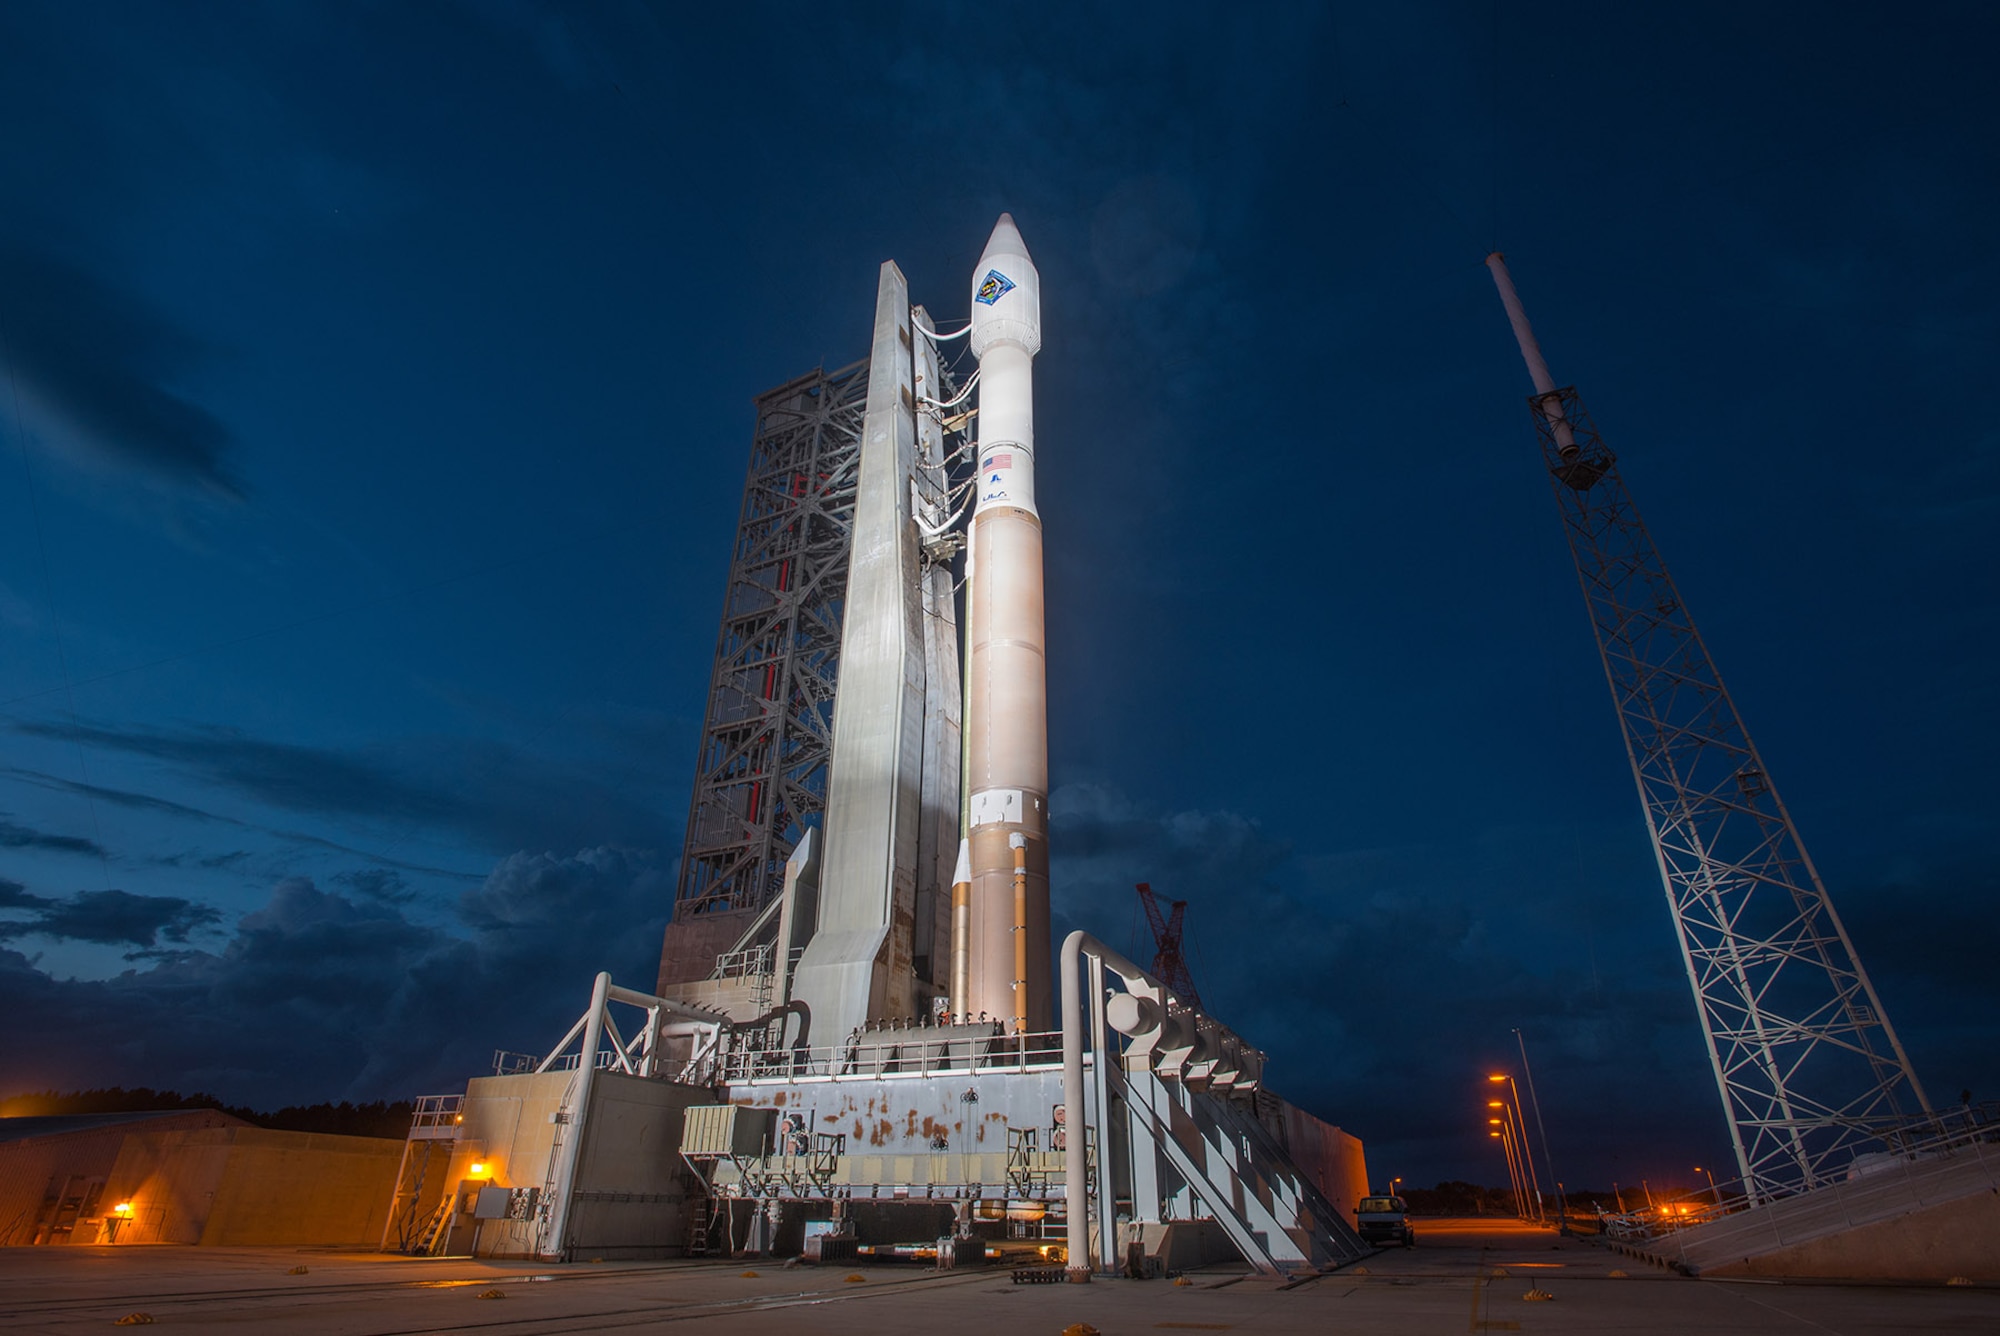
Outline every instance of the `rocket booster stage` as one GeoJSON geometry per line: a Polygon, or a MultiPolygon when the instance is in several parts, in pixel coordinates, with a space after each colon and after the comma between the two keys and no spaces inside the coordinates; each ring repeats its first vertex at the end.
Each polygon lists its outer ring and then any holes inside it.
{"type": "Polygon", "coordinates": [[[967,581],[970,654],[967,681],[967,844],[954,905],[955,930],[964,946],[954,951],[953,1011],[1005,1021],[1009,1032],[1047,1032],[1052,1021],[1047,827],[1048,770],[1042,532],[1035,504],[1032,363],[1041,345],[1040,278],[1010,214],[1001,215],[973,274],[970,347],[980,364],[976,503],[970,527],[967,581]]]}

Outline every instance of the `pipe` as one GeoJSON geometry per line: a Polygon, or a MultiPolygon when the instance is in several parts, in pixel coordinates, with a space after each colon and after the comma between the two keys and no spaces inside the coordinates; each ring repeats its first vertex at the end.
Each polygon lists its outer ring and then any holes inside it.
{"type": "MultiPolygon", "coordinates": [[[[1525,1040],[1519,1027],[1514,1028],[1523,1061],[1524,1074],[1530,1087],[1530,1101],[1536,1114],[1544,1165],[1550,1169],[1552,1181],[1555,1181],[1556,1172],[1549,1152],[1545,1126],[1542,1116],[1525,1047],[1525,1040]]],[[[1566,1201],[1560,1182],[1557,1182],[1558,1207],[1560,1214],[1560,1233],[1567,1235],[1569,1231],[1567,1217],[1566,1201]]],[[[1523,1133],[1525,1139],[1525,1126],[1523,1133]]]]}
{"type": "Polygon", "coordinates": [[[571,1102],[567,1132],[561,1147],[555,1182],[555,1195],[543,1260],[561,1260],[565,1252],[565,1240],[574,1188],[574,1176],[579,1163],[607,1000],[613,989],[611,974],[601,971],[595,978],[590,1008],[585,1019],[577,1078],[571,1102]]]}
{"type": "Polygon", "coordinates": [[[1489,253],[1485,262],[1492,275],[1535,389],[1538,406],[1551,426],[1560,454],[1566,459],[1578,452],[1572,428],[1564,416],[1560,396],[1500,251],[1489,253]]]}
{"type": "Polygon", "coordinates": [[[969,842],[962,837],[952,887],[952,940],[950,970],[950,1015],[959,1022],[968,1017],[967,993],[970,963],[971,894],[969,842]]]}
{"type": "MultiPolygon", "coordinates": [[[[1085,1148],[1085,1090],[1082,1070],[1083,1024],[1079,966],[1087,945],[1090,956],[1126,980],[1144,980],[1158,987],[1158,981],[1111,948],[1082,930],[1073,931],[1064,941],[1060,966],[1060,1001],[1063,1066],[1063,1088],[1067,1131],[1064,1154],[1067,1268],[1068,1280],[1087,1284],[1092,1277],[1089,1262],[1087,1166],[1085,1148]]],[[[1109,1130],[1108,1103],[1096,1110],[1104,1132],[1109,1130]]],[[[1108,1046],[1095,1057],[1100,1068],[1109,1061],[1108,1046]]],[[[1103,1007],[1101,995],[1093,1001],[1093,1008],[1103,1007]]],[[[1109,1139],[1099,1138],[1108,1155],[1109,1139]]],[[[1108,1256],[1102,1264],[1112,1265],[1108,1256]]]]}
{"type": "Polygon", "coordinates": [[[1067,1129],[1064,1154],[1067,1269],[1068,1279],[1074,1283],[1088,1283],[1092,1277],[1089,1265],[1087,1168],[1084,1145],[1087,1120],[1081,1116],[1084,1105],[1081,1005],[1078,975],[1083,945],[1090,936],[1079,929],[1066,937],[1061,956],[1060,998],[1063,1063],[1063,1087],[1067,1129]]]}
{"type": "Polygon", "coordinates": [[[1013,985],[1014,1007],[1013,1025],[1015,1034],[1026,1034],[1028,1030],[1026,1010],[1028,950],[1026,838],[1021,832],[1017,831],[1009,835],[1009,844],[1013,852],[1014,952],[1014,976],[1013,985]]]}

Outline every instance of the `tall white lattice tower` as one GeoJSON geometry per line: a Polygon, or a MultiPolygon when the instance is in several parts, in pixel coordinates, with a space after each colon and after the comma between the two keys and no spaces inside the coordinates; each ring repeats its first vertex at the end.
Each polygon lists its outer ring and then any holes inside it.
{"type": "Polygon", "coordinates": [[[1556,388],[1499,253],[1487,259],[1535,386],[1529,401],[1624,737],[1747,1194],[1755,1203],[1809,1189],[1838,1177],[1857,1153],[1919,1131],[1931,1107],[1723,680],[1615,466],[1573,387],[1556,388]]]}

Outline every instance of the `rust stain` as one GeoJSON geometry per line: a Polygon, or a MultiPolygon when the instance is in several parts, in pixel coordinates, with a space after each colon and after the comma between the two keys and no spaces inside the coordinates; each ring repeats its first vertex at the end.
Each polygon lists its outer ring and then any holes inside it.
{"type": "Polygon", "coordinates": [[[854,1139],[857,1144],[861,1142],[865,1135],[865,1128],[863,1122],[857,1117],[854,1124],[853,1135],[854,1139]]]}
{"type": "Polygon", "coordinates": [[[782,1108],[786,1105],[788,1098],[789,1092],[781,1089],[773,1093],[772,1102],[773,1106],[782,1108]]]}
{"type": "Polygon", "coordinates": [[[822,1121],[828,1124],[836,1124],[840,1122],[843,1117],[838,1112],[824,1115],[822,1121]]]}
{"type": "Polygon", "coordinates": [[[875,1129],[870,1139],[870,1144],[877,1147],[881,1147],[887,1145],[894,1132],[893,1123],[887,1118],[877,1120],[875,1129]]]}

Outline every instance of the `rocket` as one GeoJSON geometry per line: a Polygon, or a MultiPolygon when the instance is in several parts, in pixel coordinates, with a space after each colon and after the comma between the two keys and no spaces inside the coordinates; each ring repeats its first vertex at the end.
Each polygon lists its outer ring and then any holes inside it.
{"type": "Polygon", "coordinates": [[[1002,213],[972,274],[970,349],[979,362],[980,389],[975,462],[978,470],[966,576],[969,646],[966,685],[966,785],[965,842],[954,889],[952,1010],[962,1018],[1002,1020],[1008,1033],[1048,1032],[1052,1015],[1047,827],[1048,770],[1042,533],[1035,501],[1032,365],[1042,343],[1039,275],[1011,215],[1002,213]]]}

